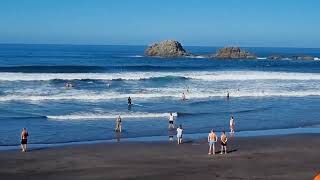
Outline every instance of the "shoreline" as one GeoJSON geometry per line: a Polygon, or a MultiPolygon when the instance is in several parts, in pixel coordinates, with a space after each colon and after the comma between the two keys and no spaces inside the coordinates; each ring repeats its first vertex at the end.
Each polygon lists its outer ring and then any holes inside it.
{"type": "MultiPolygon", "coordinates": [[[[140,137],[126,138],[103,140],[82,141],[76,142],[57,143],[47,144],[36,144],[28,143],[28,150],[38,149],[73,146],[78,145],[85,145],[106,144],[110,144],[133,143],[160,143],[158,142],[166,143],[170,143],[168,134],[167,136],[154,136],[140,137]]],[[[310,128],[298,128],[276,129],[262,130],[244,131],[236,132],[233,136],[237,138],[256,137],[261,137],[284,136],[293,135],[316,134],[320,134],[320,128],[314,128],[308,127],[310,128]]],[[[207,138],[208,133],[194,133],[192,134],[184,134],[184,141],[200,141],[207,138]]],[[[4,145],[0,146],[0,153],[3,151],[12,151],[20,149],[20,144],[18,145],[10,145],[8,146],[4,145]]],[[[176,133],[173,135],[174,143],[176,139],[176,133]]],[[[226,132],[227,136],[230,137],[230,133],[226,132]]],[[[219,134],[222,132],[216,132],[219,134]]]]}
{"type": "MultiPolygon", "coordinates": [[[[229,153],[225,155],[207,155],[208,143],[204,140],[188,142],[181,145],[177,145],[175,140],[173,143],[148,143],[138,142],[134,143],[84,144],[73,146],[39,149],[24,153],[17,151],[5,151],[0,154],[0,176],[4,179],[48,179],[137,179],[198,179],[211,178],[224,180],[243,179],[257,179],[261,180],[268,179],[291,180],[312,179],[316,173],[320,171],[319,166],[318,150],[320,147],[320,134],[294,134],[287,135],[256,137],[236,137],[229,139],[228,149],[229,153]]],[[[219,153],[220,145],[216,143],[216,152],[219,153]]]]}

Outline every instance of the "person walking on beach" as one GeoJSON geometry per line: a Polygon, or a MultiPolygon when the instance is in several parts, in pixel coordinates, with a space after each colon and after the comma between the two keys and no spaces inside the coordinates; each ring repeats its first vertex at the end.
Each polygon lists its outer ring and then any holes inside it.
{"type": "Polygon", "coordinates": [[[235,117],[231,116],[230,121],[230,132],[231,134],[235,133],[235,123],[234,118],[235,117]]]}
{"type": "Polygon", "coordinates": [[[122,126],[121,125],[122,121],[120,115],[118,115],[118,117],[116,119],[116,126],[115,131],[117,132],[121,132],[122,130],[122,126]]]}
{"type": "Polygon", "coordinates": [[[223,131],[220,137],[221,143],[221,153],[219,154],[223,154],[224,151],[226,155],[227,153],[227,143],[228,139],[225,133],[225,131],[223,131]]]}
{"type": "Polygon", "coordinates": [[[24,129],[23,127],[23,129],[21,133],[21,146],[22,152],[26,152],[27,150],[27,144],[28,132],[25,127],[24,129]]]}
{"type": "Polygon", "coordinates": [[[168,120],[169,120],[169,124],[168,128],[171,129],[172,128],[173,130],[174,126],[174,117],[172,113],[170,113],[168,120]]]}
{"type": "Polygon", "coordinates": [[[217,137],[213,129],[212,129],[208,136],[209,150],[208,154],[211,155],[211,154],[215,154],[215,144],[217,141],[217,137]]]}
{"type": "Polygon", "coordinates": [[[183,140],[182,142],[183,130],[182,125],[178,125],[180,126],[177,128],[177,140],[178,144],[182,144],[183,140]]]}

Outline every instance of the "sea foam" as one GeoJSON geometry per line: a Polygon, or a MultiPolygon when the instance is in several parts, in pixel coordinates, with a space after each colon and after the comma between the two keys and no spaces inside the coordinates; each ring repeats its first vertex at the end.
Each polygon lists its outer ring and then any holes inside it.
{"type": "MultiPolygon", "coordinates": [[[[155,118],[160,119],[167,120],[167,117],[169,117],[169,113],[152,113],[140,112],[136,112],[134,113],[119,113],[115,114],[93,113],[81,113],[66,115],[46,116],[48,119],[57,120],[103,120],[101,119],[108,120],[113,120],[119,115],[124,119],[133,120],[151,118],[155,118]]],[[[174,116],[177,117],[178,115],[176,112],[171,114],[174,116]]]]}
{"type": "Polygon", "coordinates": [[[320,73],[299,73],[277,72],[251,71],[189,71],[183,72],[132,72],[110,73],[0,73],[0,81],[38,81],[61,80],[143,80],[155,78],[168,77],[177,77],[184,78],[207,81],[228,81],[237,80],[241,81],[248,80],[320,80],[320,73]]]}

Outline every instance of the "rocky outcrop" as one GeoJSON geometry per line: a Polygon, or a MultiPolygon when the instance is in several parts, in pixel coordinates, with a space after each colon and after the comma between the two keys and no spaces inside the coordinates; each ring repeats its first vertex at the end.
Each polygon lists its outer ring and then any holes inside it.
{"type": "Polygon", "coordinates": [[[281,55],[272,55],[270,56],[266,59],[273,60],[281,60],[285,58],[281,55]]]}
{"type": "Polygon", "coordinates": [[[174,40],[167,40],[159,43],[155,43],[150,46],[145,50],[144,54],[147,56],[151,56],[166,57],[176,57],[191,56],[191,54],[185,51],[185,50],[179,42],[174,40]]]}
{"type": "Polygon", "coordinates": [[[256,59],[257,57],[255,55],[240,49],[239,47],[226,47],[219,49],[217,53],[210,57],[213,57],[211,58],[224,59],[256,59]]]}
{"type": "Polygon", "coordinates": [[[302,55],[298,56],[293,56],[293,59],[296,60],[314,60],[314,57],[310,56],[302,55]]]}
{"type": "Polygon", "coordinates": [[[272,55],[267,58],[270,60],[316,60],[316,57],[305,55],[288,56],[277,55],[272,55]]]}

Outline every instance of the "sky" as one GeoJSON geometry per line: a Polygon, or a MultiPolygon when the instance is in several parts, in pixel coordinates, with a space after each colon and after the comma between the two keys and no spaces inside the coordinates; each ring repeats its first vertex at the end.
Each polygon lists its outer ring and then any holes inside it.
{"type": "Polygon", "coordinates": [[[174,39],[180,41],[183,45],[206,46],[219,46],[234,45],[248,47],[320,47],[320,0],[315,0],[0,0],[0,43],[54,44],[92,44],[115,45],[147,45],[153,42],[168,39],[174,39]]]}

